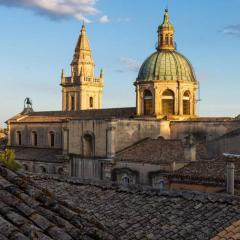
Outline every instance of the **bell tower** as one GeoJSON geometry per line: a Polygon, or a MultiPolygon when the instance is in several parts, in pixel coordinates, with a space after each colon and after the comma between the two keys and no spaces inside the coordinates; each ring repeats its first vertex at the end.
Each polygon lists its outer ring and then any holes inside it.
{"type": "Polygon", "coordinates": [[[95,66],[92,55],[88,38],[86,32],[86,28],[84,22],[83,24],[80,35],[76,46],[75,51],[71,65],[71,77],[66,77],[63,69],[61,76],[62,96],[62,111],[74,111],[94,109],[102,109],[102,97],[104,76],[103,75],[103,71],[101,70],[99,77],[96,78],[94,75],[95,66]]]}

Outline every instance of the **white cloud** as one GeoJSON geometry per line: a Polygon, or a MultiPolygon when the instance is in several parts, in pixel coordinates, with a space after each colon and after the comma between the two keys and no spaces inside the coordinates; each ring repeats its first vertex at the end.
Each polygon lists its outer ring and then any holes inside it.
{"type": "Polygon", "coordinates": [[[100,24],[101,23],[108,23],[109,21],[109,19],[107,15],[105,15],[103,16],[99,19],[100,24]]]}
{"type": "Polygon", "coordinates": [[[230,25],[226,27],[222,30],[223,33],[227,35],[238,36],[240,36],[240,24],[235,24],[237,25],[230,25]]]}
{"type": "Polygon", "coordinates": [[[129,70],[134,72],[138,72],[141,66],[141,65],[137,60],[130,58],[125,57],[121,57],[120,60],[121,63],[129,70]]]}
{"type": "Polygon", "coordinates": [[[0,0],[0,5],[2,5],[10,7],[17,7],[29,9],[33,10],[35,13],[40,14],[46,15],[52,18],[56,18],[72,17],[78,20],[84,20],[87,22],[91,21],[86,17],[90,15],[94,15],[98,12],[96,8],[96,0],[0,0]]]}

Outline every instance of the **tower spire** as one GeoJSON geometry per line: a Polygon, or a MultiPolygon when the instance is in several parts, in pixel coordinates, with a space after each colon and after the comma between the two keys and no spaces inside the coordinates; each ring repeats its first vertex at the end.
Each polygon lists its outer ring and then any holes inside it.
{"type": "Polygon", "coordinates": [[[73,60],[71,65],[72,67],[72,71],[73,75],[78,76],[80,75],[81,67],[82,69],[82,64],[86,62],[90,63],[90,65],[94,67],[94,62],[92,57],[90,45],[86,31],[86,28],[84,20],[83,22],[79,38],[76,46],[74,55],[73,60]]]}
{"type": "Polygon", "coordinates": [[[170,19],[168,9],[167,7],[165,10],[163,22],[159,27],[158,30],[158,48],[157,48],[159,51],[164,50],[175,50],[174,41],[174,26],[170,23],[170,19]]]}
{"type": "Polygon", "coordinates": [[[74,111],[92,109],[100,109],[102,106],[102,97],[104,77],[96,77],[94,73],[95,65],[93,59],[89,42],[86,31],[86,27],[84,21],[83,22],[82,27],[80,33],[75,49],[75,51],[71,65],[71,76],[63,78],[61,83],[62,89],[62,107],[63,111],[74,111]]]}

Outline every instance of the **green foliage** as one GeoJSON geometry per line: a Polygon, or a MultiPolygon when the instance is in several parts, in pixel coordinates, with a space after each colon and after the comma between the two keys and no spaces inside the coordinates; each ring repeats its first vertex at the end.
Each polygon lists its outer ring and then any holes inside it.
{"type": "Polygon", "coordinates": [[[16,171],[20,169],[21,168],[20,164],[17,163],[15,159],[15,154],[13,150],[8,149],[2,152],[0,152],[0,163],[1,163],[6,167],[13,171],[16,171]]]}
{"type": "Polygon", "coordinates": [[[8,135],[8,128],[1,129],[0,127],[0,133],[7,135],[8,135]]]}

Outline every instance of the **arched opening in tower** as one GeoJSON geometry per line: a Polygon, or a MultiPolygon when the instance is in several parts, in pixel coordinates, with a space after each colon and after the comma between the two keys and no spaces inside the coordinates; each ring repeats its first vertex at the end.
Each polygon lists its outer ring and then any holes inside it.
{"type": "Polygon", "coordinates": [[[190,103],[190,92],[188,91],[186,91],[183,96],[183,114],[185,115],[189,115],[191,114],[190,109],[191,104],[190,103]]]}
{"type": "Polygon", "coordinates": [[[165,91],[162,96],[162,109],[163,115],[174,115],[174,109],[175,111],[174,104],[174,100],[175,102],[174,96],[174,92],[168,89],[168,90],[165,91]]]}
{"type": "Polygon", "coordinates": [[[151,92],[152,91],[146,90],[144,93],[144,115],[152,115],[153,113],[153,96],[151,92]]]}

